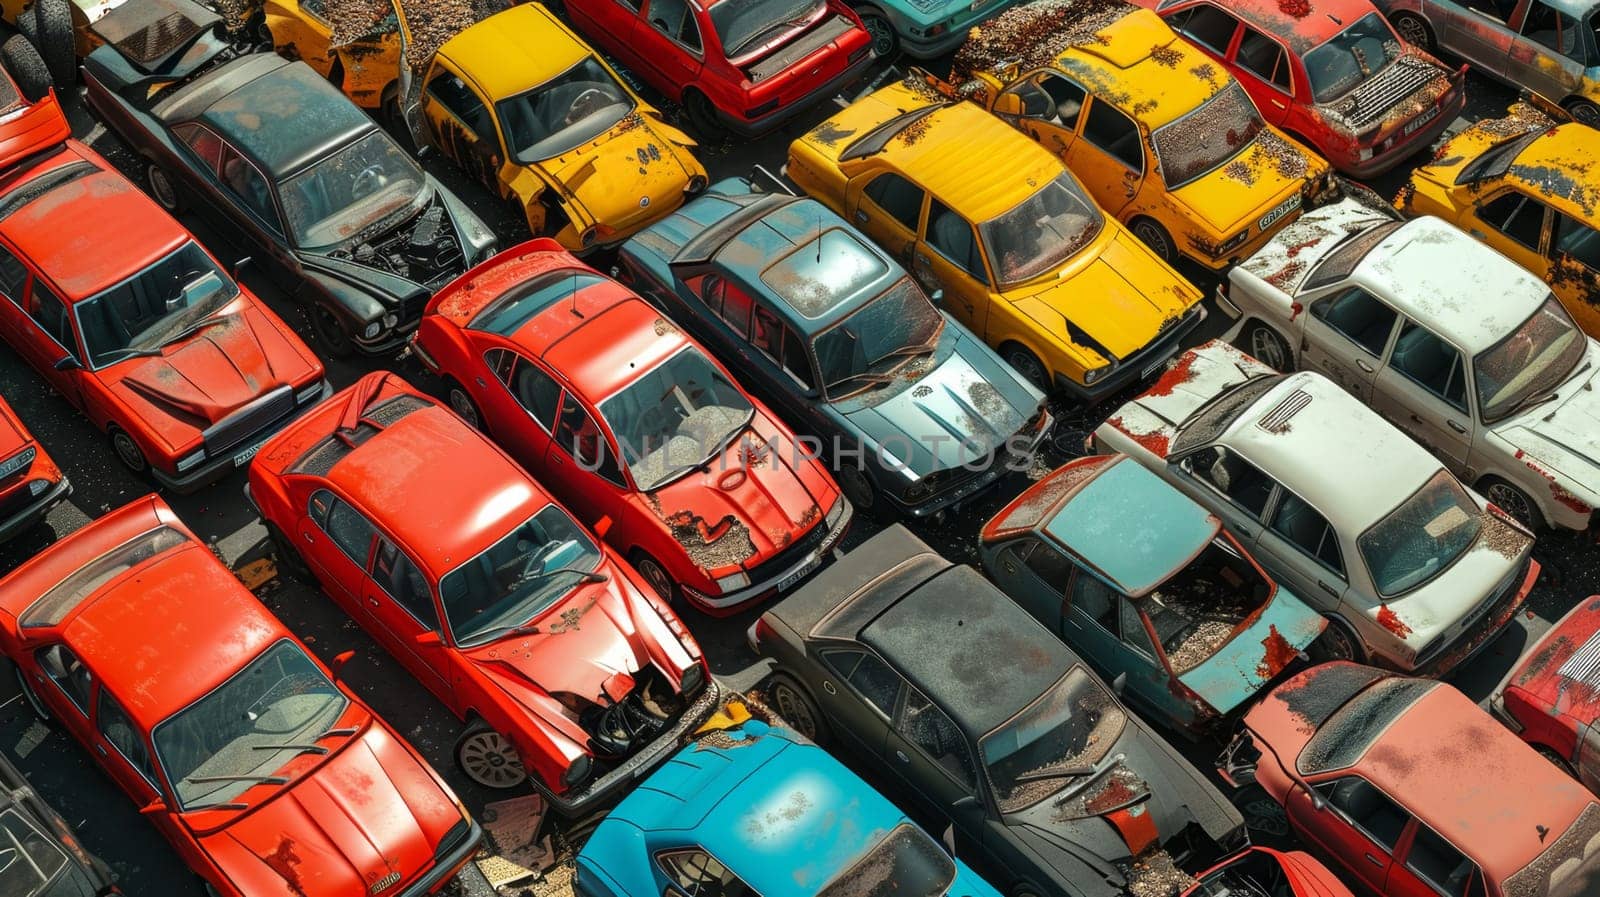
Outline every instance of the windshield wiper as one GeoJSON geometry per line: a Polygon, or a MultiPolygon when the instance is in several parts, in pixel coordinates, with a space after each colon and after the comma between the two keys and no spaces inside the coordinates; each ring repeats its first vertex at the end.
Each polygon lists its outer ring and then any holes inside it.
{"type": "Polygon", "coordinates": [[[893,381],[897,375],[891,373],[887,374],[876,374],[869,372],[857,372],[827,384],[829,389],[858,380],[864,381],[863,388],[887,384],[893,381]]]}
{"type": "Polygon", "coordinates": [[[1027,782],[1060,778],[1072,778],[1089,774],[1095,771],[1094,765],[1084,766],[1080,765],[1068,767],[1048,767],[1024,773],[1013,778],[1013,782],[1018,784],[1027,782]]]}
{"type": "Polygon", "coordinates": [[[208,810],[224,809],[229,810],[243,810],[248,809],[248,804],[235,801],[227,801],[184,808],[186,812],[196,812],[208,810]]]}
{"type": "MultiPolygon", "coordinates": [[[[324,755],[330,752],[329,748],[313,743],[287,743],[289,744],[251,745],[251,750],[295,750],[301,753],[314,753],[320,755],[324,755]]],[[[329,737],[354,735],[359,730],[355,727],[328,728],[311,740],[317,742],[329,737]]]]}
{"type": "Polygon", "coordinates": [[[255,775],[215,775],[213,776],[187,776],[182,780],[189,783],[197,784],[227,782],[249,782],[257,784],[271,784],[278,785],[285,784],[290,780],[286,777],[278,775],[259,776],[255,775]]]}
{"type": "Polygon", "coordinates": [[[548,570],[543,570],[521,577],[513,584],[513,588],[518,588],[531,583],[563,573],[579,573],[581,581],[594,583],[608,581],[609,575],[596,571],[590,571],[575,567],[561,567],[548,570]]]}
{"type": "Polygon", "coordinates": [[[223,319],[211,315],[207,316],[186,327],[171,337],[164,339],[161,344],[163,347],[187,338],[204,329],[220,322],[223,319]]]}

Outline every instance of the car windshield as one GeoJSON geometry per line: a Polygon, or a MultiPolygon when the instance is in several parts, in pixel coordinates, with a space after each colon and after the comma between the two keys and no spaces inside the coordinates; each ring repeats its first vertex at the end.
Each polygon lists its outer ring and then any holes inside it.
{"type": "Polygon", "coordinates": [[[744,429],[755,411],[749,401],[698,348],[689,345],[642,375],[619,392],[599,404],[599,410],[618,442],[621,456],[640,490],[651,491],[677,478],[688,471],[717,456],[744,429]]]}
{"type": "Polygon", "coordinates": [[[1234,82],[1196,109],[1153,132],[1152,138],[1162,174],[1169,189],[1176,189],[1222,166],[1248,148],[1265,127],[1264,121],[1240,84],[1234,82]]]}
{"type": "Polygon", "coordinates": [[[1219,535],[1189,564],[1136,602],[1153,627],[1174,674],[1183,675],[1216,654],[1267,600],[1273,587],[1225,535],[1219,535]]]}
{"type": "Polygon", "coordinates": [[[195,242],[188,243],[133,277],[77,305],[76,310],[90,367],[98,367],[138,354],[155,354],[161,347],[186,335],[191,329],[221,309],[240,293],[238,287],[195,242]]]}
{"type": "Polygon", "coordinates": [[[1102,229],[1104,217],[1070,173],[1064,171],[1028,198],[1007,212],[980,225],[979,230],[985,252],[995,267],[995,273],[1003,286],[1022,282],[1057,268],[1091,241],[1102,229]]]}
{"type": "MultiPolygon", "coordinates": [[[[0,893],[9,897],[36,897],[45,893],[50,882],[66,865],[67,859],[51,838],[41,832],[15,810],[9,808],[0,812],[0,893]]],[[[910,897],[924,897],[925,891],[910,897]]]]}
{"type": "Polygon", "coordinates": [[[813,347],[827,398],[837,401],[879,382],[887,382],[892,372],[915,356],[932,351],[944,326],[944,318],[918,286],[906,276],[878,296],[814,338],[813,347]]]}
{"type": "Polygon", "coordinates": [[[747,49],[759,44],[760,39],[784,27],[807,19],[825,4],[822,0],[719,0],[709,5],[711,23],[728,58],[736,58],[747,49]]]}
{"type": "Polygon", "coordinates": [[[1168,457],[1176,457],[1198,447],[1209,443],[1225,431],[1240,414],[1282,379],[1282,374],[1260,374],[1241,382],[1199,407],[1177,426],[1168,457]]]}
{"type": "Polygon", "coordinates": [[[1423,585],[1448,567],[1474,543],[1482,528],[1478,507],[1450,473],[1441,469],[1421,488],[1360,536],[1358,546],[1379,594],[1384,597],[1394,596],[1423,585]]]}
{"type": "Polygon", "coordinates": [[[191,811],[226,803],[263,780],[318,742],[338,720],[349,702],[296,642],[285,640],[276,643],[221,685],[154,728],[153,739],[156,754],[182,810],[191,811]]]}
{"type": "Polygon", "coordinates": [[[815,897],[937,897],[944,894],[953,882],[956,872],[952,859],[941,846],[921,830],[908,823],[902,823],[860,857],[849,867],[817,892],[815,897]]]}
{"type": "Polygon", "coordinates": [[[1474,380],[1482,419],[1491,422],[1510,415],[1524,402],[1547,395],[1565,381],[1585,354],[1589,340],[1576,327],[1562,305],[1551,295],[1533,315],[1509,335],[1473,359],[1474,380]]]}
{"type": "Polygon", "coordinates": [[[479,555],[442,577],[440,593],[449,626],[457,644],[463,648],[491,639],[495,631],[525,623],[567,595],[577,580],[596,570],[602,555],[596,545],[572,518],[556,504],[547,505],[479,555]]]}
{"type": "Polygon", "coordinates": [[[294,244],[302,248],[330,247],[349,240],[398,211],[421,201],[425,194],[425,175],[385,132],[375,130],[283,181],[277,189],[294,244]]]}
{"type": "Polygon", "coordinates": [[[981,740],[980,748],[987,774],[1001,812],[1013,812],[1026,807],[1061,789],[1073,779],[1086,774],[1111,750],[1126,722],[1124,712],[1108,692],[1083,668],[1075,665],[1040,697],[1010,721],[981,740]]]}
{"type": "Polygon", "coordinates": [[[1543,852],[1528,865],[1505,880],[1501,892],[1518,897],[1592,897],[1600,892],[1600,805],[1591,802],[1562,835],[1553,839],[1543,852]]]}
{"type": "Polygon", "coordinates": [[[634,110],[636,104],[628,93],[594,56],[588,56],[553,79],[526,92],[498,102],[495,107],[506,138],[509,153],[519,162],[533,163],[559,156],[601,135],[634,110]]]}
{"type": "Polygon", "coordinates": [[[1402,47],[1378,12],[1374,11],[1364,16],[1338,34],[1306,53],[1303,60],[1315,103],[1327,103],[1340,97],[1383,69],[1401,55],[1402,47]]]}

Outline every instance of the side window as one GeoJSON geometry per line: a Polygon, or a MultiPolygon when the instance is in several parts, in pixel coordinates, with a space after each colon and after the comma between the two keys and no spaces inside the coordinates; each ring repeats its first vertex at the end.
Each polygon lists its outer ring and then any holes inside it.
{"type": "Polygon", "coordinates": [[[650,0],[647,12],[651,26],[664,35],[682,44],[697,54],[702,50],[698,28],[692,11],[684,0],[650,0]]]}
{"type": "Polygon", "coordinates": [[[596,473],[618,484],[623,482],[618,464],[609,448],[605,435],[585,408],[570,395],[566,394],[562,402],[555,433],[557,442],[585,469],[596,473]]]}
{"type": "Polygon", "coordinates": [[[300,0],[299,5],[302,10],[324,21],[327,21],[326,0],[300,0]]]}
{"type": "Polygon", "coordinates": [[[1069,600],[1072,607],[1092,619],[1114,637],[1119,633],[1119,609],[1117,603],[1121,596],[1099,579],[1080,570],[1072,581],[1069,600]]]}
{"type": "Polygon", "coordinates": [[[885,173],[879,175],[866,185],[863,192],[869,200],[902,225],[913,234],[917,232],[925,193],[921,188],[905,178],[893,173],[885,173]]]}
{"type": "Polygon", "coordinates": [[[1270,528],[1332,572],[1344,578],[1344,571],[1337,536],[1333,528],[1323,516],[1300,498],[1286,491],[1275,510],[1270,528]]]}
{"type": "Polygon", "coordinates": [[[1220,54],[1226,53],[1239,23],[1228,13],[1214,6],[1201,4],[1168,19],[1168,23],[1178,32],[1198,44],[1220,54]]]}
{"type": "Polygon", "coordinates": [[[1398,316],[1394,310],[1359,287],[1351,287],[1342,292],[1316,301],[1310,310],[1313,316],[1353,342],[1373,357],[1381,357],[1398,316]]]}
{"type": "Polygon", "coordinates": [[[110,744],[154,786],[156,781],[156,775],[146,743],[126,713],[105,689],[101,687],[96,712],[97,728],[110,744]]]}
{"type": "Polygon", "coordinates": [[[1468,897],[1468,885],[1475,879],[1481,879],[1473,863],[1452,845],[1425,825],[1419,825],[1406,855],[1405,866],[1445,897],[1468,897]]]}
{"type": "Polygon", "coordinates": [[[895,730],[970,790],[975,788],[976,782],[974,766],[966,742],[952,721],[915,689],[908,691],[904,707],[895,725],[895,730]]]}
{"type": "Polygon", "coordinates": [[[707,284],[711,285],[707,300],[709,304],[713,301],[712,296],[716,297],[713,307],[719,315],[739,336],[748,339],[751,334],[751,320],[754,304],[752,299],[737,285],[713,275],[707,278],[707,284]]]}
{"type": "Polygon", "coordinates": [[[1079,85],[1051,71],[1044,71],[1018,82],[1004,92],[1017,98],[1018,108],[1015,114],[1056,125],[1069,130],[1075,130],[1078,117],[1086,96],[1086,91],[1079,85]]]}
{"type": "Polygon", "coordinates": [[[32,289],[33,298],[31,316],[51,337],[71,354],[76,356],[76,343],[73,337],[66,306],[40,279],[34,277],[32,289]]]}
{"type": "Polygon", "coordinates": [[[1582,35],[1577,26],[1577,20],[1556,10],[1542,0],[1534,0],[1528,8],[1521,32],[1527,39],[1580,63],[1585,63],[1587,56],[1582,43],[1582,35]]]}
{"type": "Polygon", "coordinates": [[[485,105],[461,79],[442,67],[428,83],[427,90],[429,95],[465,126],[475,139],[482,140],[495,134],[492,119],[485,105]]]}
{"type": "Polygon", "coordinates": [[[1429,331],[1414,322],[1406,321],[1389,359],[1389,367],[1404,375],[1437,397],[1458,410],[1465,412],[1467,408],[1465,373],[1461,355],[1457,350],[1429,331]]]}
{"type": "Polygon", "coordinates": [[[28,271],[18,257],[4,247],[0,245],[0,293],[21,307],[24,297],[24,290],[28,276],[28,271]]]}
{"type": "Polygon", "coordinates": [[[1190,471],[1253,516],[1260,517],[1276,483],[1250,462],[1220,446],[1210,446],[1196,452],[1184,461],[1190,471]]]}
{"type": "Polygon", "coordinates": [[[959,215],[936,199],[932,199],[929,205],[927,235],[928,244],[950,262],[980,281],[988,283],[981,255],[972,225],[959,215]]]}
{"type": "Polygon", "coordinates": [[[321,502],[325,502],[326,509],[323,513],[320,523],[331,539],[352,561],[362,568],[366,569],[373,537],[377,534],[376,529],[366,518],[348,504],[325,492],[319,492],[313,499],[313,509],[321,502]]]}
{"type": "Polygon", "coordinates": [[[658,853],[656,859],[666,877],[673,887],[690,897],[756,897],[756,893],[723,864],[703,850],[689,849],[658,853]]]}
{"type": "Polygon", "coordinates": [[[1600,271],[1600,233],[1588,225],[1560,213],[1556,213],[1552,247],[1553,254],[1569,258],[1595,271],[1600,271]]]}
{"type": "Polygon", "coordinates": [[[814,384],[809,358],[800,339],[794,331],[785,325],[771,311],[757,304],[754,308],[752,330],[750,336],[752,344],[805,388],[812,389],[814,384]]]}
{"type": "Polygon", "coordinates": [[[43,671],[66,695],[79,710],[87,716],[88,712],[92,677],[89,671],[74,654],[63,645],[55,644],[38,650],[36,658],[43,671]]]}
{"type": "Polygon", "coordinates": [[[1247,26],[1244,30],[1236,56],[1237,66],[1288,93],[1291,89],[1290,64],[1283,46],[1267,35],[1247,26]]]}
{"type": "Polygon", "coordinates": [[[1036,538],[1025,538],[1018,541],[1015,549],[1018,556],[1031,573],[1057,593],[1064,593],[1075,567],[1066,557],[1049,545],[1036,538]]]}
{"type": "Polygon", "coordinates": [[[1536,200],[1513,191],[1496,198],[1478,208],[1477,216],[1487,225],[1527,248],[1535,251],[1539,250],[1545,214],[1545,206],[1536,200]]]}
{"type": "Polygon", "coordinates": [[[208,129],[196,123],[183,123],[173,127],[172,131],[202,163],[214,173],[219,171],[223,144],[220,138],[208,129]]]}
{"type": "Polygon", "coordinates": [[[557,382],[534,364],[511,350],[496,348],[488,351],[485,356],[486,363],[517,400],[546,431],[553,430],[561,388],[557,382]]]}
{"type": "Polygon", "coordinates": [[[440,627],[428,584],[418,568],[411,562],[409,558],[387,539],[380,536],[372,576],[380,586],[426,628],[437,631],[440,627]]]}
{"type": "Polygon", "coordinates": [[[271,195],[270,188],[265,178],[255,167],[230,146],[222,146],[221,152],[220,180],[248,208],[276,229],[278,219],[271,195]]]}
{"type": "Polygon", "coordinates": [[[1391,853],[1409,819],[1408,814],[1375,787],[1359,777],[1351,776],[1314,786],[1328,802],[1378,845],[1391,853]]]}
{"type": "Polygon", "coordinates": [[[824,653],[824,660],[857,692],[887,718],[892,717],[901,684],[900,677],[875,655],[866,652],[851,650],[837,650],[824,653]]]}
{"type": "Polygon", "coordinates": [[[1143,145],[1137,125],[1129,118],[1109,103],[1097,99],[1091,103],[1082,132],[1084,138],[1135,171],[1142,174],[1144,166],[1143,145]]]}
{"type": "Polygon", "coordinates": [[[1122,642],[1154,659],[1157,655],[1147,629],[1141,616],[1131,600],[1125,596],[1119,594],[1116,599],[1119,610],[1122,642]]]}

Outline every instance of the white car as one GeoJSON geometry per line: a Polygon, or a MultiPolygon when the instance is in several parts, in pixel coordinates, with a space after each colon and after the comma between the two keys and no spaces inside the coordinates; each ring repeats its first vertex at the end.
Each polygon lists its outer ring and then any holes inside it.
{"type": "Polygon", "coordinates": [[[1346,658],[1424,675],[1442,675],[1487,643],[1523,605],[1540,569],[1531,556],[1532,534],[1459,482],[1441,463],[1329,380],[1313,372],[1279,374],[1225,342],[1215,340],[1182,355],[1151,389],[1120,409],[1092,434],[1096,451],[1121,451],[1139,460],[1218,515],[1272,575],[1332,622],[1312,651],[1320,659],[1346,658]]]}
{"type": "Polygon", "coordinates": [[[1584,531],[1593,526],[1600,503],[1600,395],[1591,386],[1599,372],[1600,344],[1579,331],[1545,282],[1450,224],[1431,216],[1405,221],[1359,202],[1345,200],[1306,214],[1233,271],[1217,296],[1224,311],[1240,320],[1228,337],[1240,335],[1252,354],[1278,370],[1309,369],[1328,375],[1440,458],[1454,473],[1535,530],[1548,526],[1584,531]]]}

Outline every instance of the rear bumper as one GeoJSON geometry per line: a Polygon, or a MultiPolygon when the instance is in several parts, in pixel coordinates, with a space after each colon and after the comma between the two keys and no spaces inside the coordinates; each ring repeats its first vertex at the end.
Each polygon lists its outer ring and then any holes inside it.
{"type": "Polygon", "coordinates": [[[1478,624],[1465,632],[1454,644],[1447,647],[1438,655],[1410,672],[1414,675],[1439,678],[1465,663],[1482,650],[1499,635],[1514,616],[1525,604],[1541,570],[1541,565],[1530,558],[1527,569],[1516,586],[1485,614],[1478,624]]]}
{"type": "Polygon", "coordinates": [[[1358,179],[1370,178],[1386,172],[1433,142],[1463,110],[1465,102],[1465,92],[1462,81],[1458,79],[1451,91],[1439,103],[1439,112],[1433,120],[1389,149],[1366,160],[1361,160],[1349,155],[1344,156],[1335,163],[1342,173],[1358,179]]]}
{"type": "Polygon", "coordinates": [[[49,511],[72,493],[72,485],[64,474],[54,485],[19,511],[0,521],[0,541],[5,541],[37,524],[49,511]]]}
{"type": "Polygon", "coordinates": [[[395,897],[422,897],[437,892],[463,868],[479,848],[483,833],[480,824],[475,820],[469,819],[470,826],[468,835],[464,842],[449,854],[439,859],[432,870],[423,877],[401,892],[395,897]]]}
{"type": "Polygon", "coordinates": [[[739,118],[720,108],[717,109],[718,117],[724,127],[738,137],[748,139],[760,136],[782,125],[791,119],[821,102],[824,98],[840,92],[861,77],[876,58],[869,48],[862,58],[828,81],[803,95],[765,115],[751,119],[739,118]]]}
{"type": "Polygon", "coordinates": [[[323,379],[319,393],[308,401],[297,403],[292,411],[264,430],[257,433],[238,450],[218,457],[209,458],[193,469],[182,474],[165,471],[152,465],[149,469],[150,475],[161,486],[179,494],[189,494],[223,477],[233,470],[244,466],[249,461],[249,457],[236,461],[242,455],[249,451],[250,457],[265,442],[306,411],[329,397],[333,391],[330,381],[323,379]]]}

